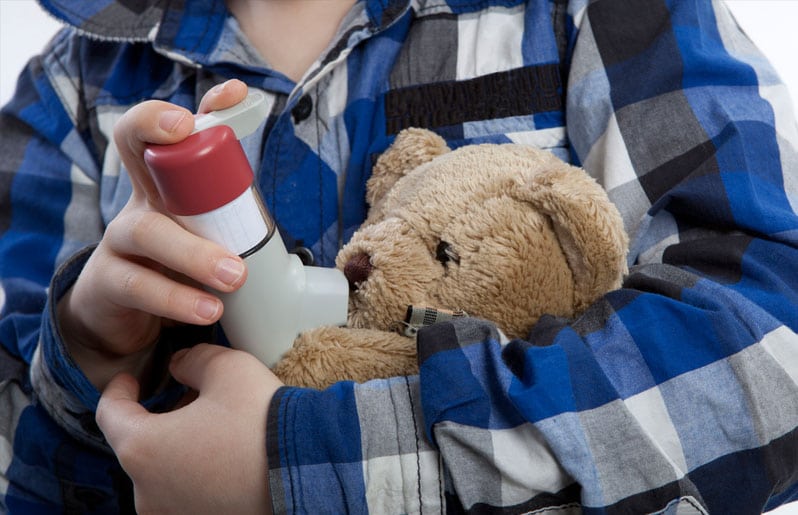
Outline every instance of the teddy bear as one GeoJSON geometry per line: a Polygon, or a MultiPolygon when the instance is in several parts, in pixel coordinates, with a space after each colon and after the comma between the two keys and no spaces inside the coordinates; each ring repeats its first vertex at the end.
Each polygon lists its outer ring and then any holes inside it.
{"type": "Polygon", "coordinates": [[[568,164],[547,151],[520,144],[472,144],[451,150],[440,136],[430,130],[413,128],[399,132],[393,143],[377,160],[366,186],[369,209],[366,220],[337,255],[336,266],[343,271],[350,284],[348,320],[345,327],[321,327],[301,333],[273,370],[286,384],[322,388],[341,380],[361,381],[417,373],[415,332],[425,318],[433,322],[459,316],[477,317],[494,322],[507,338],[524,338],[542,314],[574,318],[601,295],[619,286],[626,271],[627,237],[620,214],[599,184],[581,169],[568,164]]]}

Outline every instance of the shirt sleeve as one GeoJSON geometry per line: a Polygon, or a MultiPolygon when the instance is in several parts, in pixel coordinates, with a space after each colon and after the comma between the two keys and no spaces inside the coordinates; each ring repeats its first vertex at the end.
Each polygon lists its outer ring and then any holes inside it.
{"type": "MultiPolygon", "coordinates": [[[[55,316],[55,305],[73,284],[113,215],[102,204],[103,195],[122,195],[126,199],[128,180],[120,178],[119,165],[106,150],[110,144],[107,137],[114,120],[93,118],[92,111],[84,102],[84,96],[92,84],[86,84],[81,65],[87,52],[81,39],[66,29],[58,34],[43,53],[31,60],[19,78],[15,95],[0,113],[0,239],[0,342],[8,354],[29,367],[32,398],[46,408],[51,417],[77,439],[94,446],[104,446],[104,440],[91,421],[100,395],[66,351],[55,316]]],[[[147,403],[152,410],[162,409],[180,393],[172,387],[166,396],[147,403]]]]}
{"type": "Polygon", "coordinates": [[[270,406],[268,428],[268,456],[270,472],[270,486],[274,513],[439,513],[445,506],[442,468],[439,455],[424,435],[418,376],[372,381],[364,384],[340,383],[324,391],[283,386],[276,394],[270,406]]]}
{"type": "MultiPolygon", "coordinates": [[[[51,309],[57,300],[52,294],[62,294],[71,283],[51,290],[50,283],[56,271],[73,254],[99,240],[103,228],[97,201],[98,184],[94,157],[79,131],[76,105],[64,104],[65,98],[78,102],[79,78],[54,74],[57,68],[63,75],[70,71],[64,52],[71,40],[63,33],[55,38],[48,51],[30,61],[18,80],[16,94],[0,113],[0,136],[3,142],[0,170],[0,283],[3,299],[0,317],[0,339],[5,350],[32,368],[34,389],[46,383],[59,386],[31,393],[46,405],[58,409],[53,415],[59,422],[74,421],[69,426],[78,427],[76,412],[87,412],[85,401],[93,396],[85,388],[91,385],[68,358],[63,361],[71,370],[61,367],[43,370],[52,363],[53,350],[63,351],[51,309]],[[63,379],[68,376],[82,377],[81,389],[69,389],[63,379]],[[41,382],[43,376],[53,381],[41,382]]],[[[74,282],[87,255],[81,260],[74,260],[72,268],[62,277],[74,282]]]]}
{"type": "MultiPolygon", "coordinates": [[[[573,159],[601,182],[621,212],[631,237],[630,272],[622,288],[604,296],[575,321],[544,316],[527,339],[504,343],[490,323],[465,318],[419,331],[420,376],[406,380],[414,389],[401,395],[402,405],[388,392],[400,383],[383,381],[316,392],[286,388],[276,397],[270,412],[269,451],[272,491],[277,508],[299,508],[314,495],[314,479],[332,480],[333,500],[368,499],[367,491],[395,491],[377,486],[403,476],[372,467],[382,455],[403,472],[401,456],[425,456],[429,469],[413,468],[418,488],[442,488],[439,498],[449,511],[532,510],[555,507],[561,512],[641,513],[645,512],[760,513],[771,499],[788,500],[798,497],[798,339],[798,217],[796,211],[798,171],[796,123],[786,88],[720,2],[641,0],[569,3],[568,135],[573,159]],[[413,435],[440,454],[404,454],[400,445],[413,435]],[[377,453],[370,442],[389,440],[395,449],[377,453]],[[424,428],[401,429],[409,418],[424,428]]],[[[426,498],[405,486],[405,512],[426,498]]]]}

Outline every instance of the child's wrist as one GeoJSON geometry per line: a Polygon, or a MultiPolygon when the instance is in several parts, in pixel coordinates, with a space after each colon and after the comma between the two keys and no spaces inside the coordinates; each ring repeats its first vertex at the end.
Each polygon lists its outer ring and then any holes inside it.
{"type": "Polygon", "coordinates": [[[111,379],[119,373],[125,372],[135,377],[142,384],[147,384],[151,371],[155,345],[149,345],[138,351],[128,354],[118,354],[105,349],[101,344],[98,339],[93,337],[88,330],[84,328],[78,318],[69,313],[70,291],[61,300],[56,307],[57,325],[67,355],[80,369],[86,377],[98,390],[102,391],[111,379]]]}

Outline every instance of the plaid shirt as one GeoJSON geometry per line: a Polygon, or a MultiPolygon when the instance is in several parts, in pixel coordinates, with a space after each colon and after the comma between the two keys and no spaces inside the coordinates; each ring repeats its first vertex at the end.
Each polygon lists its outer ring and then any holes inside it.
{"type": "MultiPolygon", "coordinates": [[[[786,89],[721,4],[698,0],[360,0],[345,20],[333,44],[297,84],[270,69],[249,47],[222,0],[128,2],[40,0],[45,8],[70,25],[27,68],[0,119],[0,381],[0,493],[7,511],[104,513],[131,510],[131,487],[92,421],[98,395],[64,351],[52,310],[131,191],[110,136],[113,124],[132,104],[153,97],[194,108],[205,91],[226,78],[237,77],[268,94],[272,112],[258,132],[243,141],[265,198],[289,246],[305,246],[326,266],[365,216],[364,185],[374,159],[404,126],[432,127],[454,147],[477,142],[517,142],[541,147],[588,169],[619,207],[632,240],[629,275],[622,288],[605,296],[576,321],[544,318],[526,339],[503,343],[492,324],[467,318],[431,326],[418,333],[420,375],[358,384],[342,383],[324,391],[283,387],[272,402],[268,420],[269,479],[276,512],[339,513],[523,512],[570,513],[754,513],[798,495],[798,130],[786,89]]],[[[176,390],[172,386],[146,402],[154,410],[168,406],[176,390]]],[[[178,333],[163,337],[183,344],[207,336],[178,333]]]]}

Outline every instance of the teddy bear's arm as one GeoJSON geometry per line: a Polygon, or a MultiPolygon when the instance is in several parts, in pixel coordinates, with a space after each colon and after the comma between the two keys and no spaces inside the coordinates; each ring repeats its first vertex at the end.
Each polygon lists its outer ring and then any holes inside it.
{"type": "Polygon", "coordinates": [[[293,346],[272,370],[285,384],[317,388],[325,388],[338,381],[347,380],[362,382],[372,379],[416,374],[418,370],[416,355],[416,338],[405,337],[397,333],[377,330],[326,326],[308,331],[299,335],[293,346]]]}

